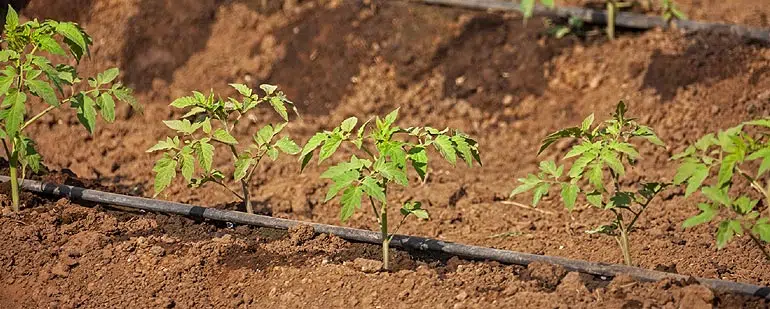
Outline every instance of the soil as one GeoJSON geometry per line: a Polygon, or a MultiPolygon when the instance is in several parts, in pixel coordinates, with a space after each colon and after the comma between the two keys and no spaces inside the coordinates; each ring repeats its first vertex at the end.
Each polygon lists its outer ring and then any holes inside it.
{"type": "MultiPolygon", "coordinates": [[[[629,171],[630,179],[672,179],[674,167],[667,158],[705,133],[770,114],[770,48],[720,34],[667,31],[623,32],[616,41],[606,41],[601,35],[558,40],[548,37],[539,19],[523,24],[517,14],[488,13],[391,1],[293,1],[203,0],[83,0],[76,11],[59,1],[30,1],[24,16],[78,21],[95,38],[90,59],[79,68],[85,76],[116,65],[146,108],[142,114],[120,109],[116,124],[100,124],[94,137],[78,126],[75,114],[57,110],[28,129],[51,170],[69,169],[87,184],[136,195],[151,196],[154,156],[143,151],[170,133],[160,121],[178,115],[167,107],[175,97],[210,88],[224,96],[234,94],[227,83],[278,84],[297,105],[304,116],[285,130],[304,143],[315,131],[331,128],[349,115],[365,118],[401,107],[400,122],[404,126],[423,124],[461,129],[479,140],[484,167],[452,167],[433,156],[428,180],[409,189],[393,188],[391,203],[417,199],[432,213],[430,222],[407,221],[400,232],[471,244],[609,263],[623,262],[613,239],[583,232],[608,221],[608,215],[587,206],[567,213],[556,199],[547,198],[538,211],[502,203],[516,184],[514,180],[536,170],[539,159],[562,157],[569,144],[562,143],[539,157],[534,156],[540,139],[551,131],[579,122],[591,112],[604,119],[621,99],[668,144],[666,148],[641,147],[641,164],[629,171]]],[[[753,300],[709,293],[699,286],[672,282],[647,283],[611,282],[556,270],[536,270],[478,262],[425,260],[400,252],[395,273],[366,273],[378,256],[377,248],[320,236],[284,236],[261,230],[219,227],[153,214],[126,214],[47,200],[29,203],[20,218],[4,217],[3,252],[0,303],[15,306],[160,306],[195,307],[257,304],[293,307],[311,304],[320,307],[364,306],[497,307],[677,307],[685,298],[690,303],[760,306],[753,300]],[[69,255],[66,246],[74,247],[79,255],[69,255]],[[168,245],[163,239],[179,239],[168,245]]],[[[650,206],[631,238],[631,253],[639,267],[763,285],[770,284],[770,266],[747,237],[739,237],[726,248],[716,251],[713,225],[681,230],[681,221],[697,213],[697,199],[684,199],[681,190],[671,190],[650,206]]],[[[301,175],[293,157],[264,163],[252,185],[256,207],[264,214],[338,225],[339,202],[321,203],[329,184],[318,177],[325,167],[312,165],[301,175]]],[[[694,19],[766,26],[770,8],[757,1],[681,1],[679,6],[694,19]]],[[[236,207],[235,198],[216,186],[194,191],[177,182],[161,198],[211,207],[236,207]]],[[[360,211],[347,223],[354,228],[375,228],[371,214],[360,211]]],[[[276,119],[266,111],[237,130],[240,138],[249,137],[249,127],[276,119]]],[[[225,173],[233,171],[225,154],[214,161],[225,173]]]]}

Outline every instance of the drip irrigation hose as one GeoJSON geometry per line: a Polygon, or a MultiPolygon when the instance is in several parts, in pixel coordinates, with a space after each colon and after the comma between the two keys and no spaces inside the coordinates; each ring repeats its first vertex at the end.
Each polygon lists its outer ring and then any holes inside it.
{"type": "MultiPolygon", "coordinates": [[[[179,203],[124,195],[87,189],[68,185],[61,185],[29,180],[23,180],[22,188],[28,191],[66,197],[77,200],[115,205],[148,211],[166,213],[277,229],[286,229],[298,225],[311,225],[315,232],[335,235],[346,240],[381,245],[380,233],[366,230],[277,218],[267,216],[195,206],[179,203]]],[[[435,239],[403,235],[396,235],[391,242],[391,246],[414,250],[437,252],[472,260],[495,261],[506,264],[527,265],[534,262],[543,262],[561,266],[568,270],[600,276],[614,277],[625,273],[640,281],[656,281],[666,278],[686,280],[692,277],[615,264],[598,263],[566,258],[523,253],[477,246],[459,244],[435,239]]],[[[707,286],[716,291],[755,296],[770,300],[770,288],[756,285],[713,279],[695,278],[698,282],[707,286]]],[[[11,179],[6,176],[0,176],[0,182],[6,182],[11,179]]]]}
{"type": "MultiPolygon", "coordinates": [[[[655,28],[667,28],[671,26],[690,31],[710,31],[728,33],[749,39],[765,43],[770,43],[770,31],[766,29],[760,29],[730,24],[702,22],[687,20],[671,20],[670,24],[661,17],[625,12],[616,13],[615,22],[616,26],[631,29],[645,30],[655,28]]],[[[535,14],[565,18],[578,17],[587,23],[598,24],[607,24],[608,17],[606,12],[597,10],[575,7],[568,7],[558,6],[552,9],[537,5],[533,8],[535,14]]],[[[436,5],[452,6],[480,10],[519,11],[519,4],[513,1],[495,0],[408,0],[413,2],[436,5]]]]}

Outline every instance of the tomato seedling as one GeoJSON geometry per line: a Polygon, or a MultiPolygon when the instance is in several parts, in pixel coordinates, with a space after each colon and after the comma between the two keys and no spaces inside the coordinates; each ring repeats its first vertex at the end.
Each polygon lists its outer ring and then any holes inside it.
{"type": "Polygon", "coordinates": [[[687,228],[710,222],[719,218],[716,234],[717,249],[723,248],[737,235],[747,234],[770,261],[770,255],[762,241],[770,243],[770,213],[763,216],[758,207],[760,199],[754,199],[749,192],[741,192],[741,185],[748,184],[759,196],[766,208],[770,201],[770,181],[767,177],[767,172],[770,168],[770,141],[768,137],[770,126],[770,118],[746,122],[715,134],[707,134],[672,158],[681,162],[674,179],[675,184],[685,185],[685,198],[700,190],[710,202],[697,204],[701,212],[683,222],[683,227],[687,228]],[[704,185],[710,178],[712,185],[704,185]]]}
{"type": "Polygon", "coordinates": [[[188,111],[180,119],[164,121],[165,126],[176,131],[177,135],[160,141],[146,152],[164,151],[163,155],[156,163],[153,169],[155,173],[154,191],[156,196],[166,189],[177,176],[178,170],[190,187],[197,187],[210,182],[225,188],[242,201],[248,213],[254,213],[250,198],[249,185],[256,169],[264,156],[276,161],[280,152],[292,155],[299,153],[300,147],[287,136],[276,138],[289,121],[289,107],[297,113],[293,103],[275,86],[263,84],[259,87],[266,93],[261,97],[250,88],[241,84],[230,84],[241,96],[240,100],[230,98],[223,100],[212,93],[207,95],[194,91],[192,96],[187,96],[174,100],[169,106],[188,111]],[[275,125],[267,124],[255,132],[250,142],[239,142],[232,134],[242,117],[255,110],[258,105],[265,102],[269,103],[284,121],[275,125]],[[221,145],[232,156],[234,171],[230,178],[212,165],[215,154],[215,145],[221,145]],[[240,184],[241,190],[240,194],[225,183],[225,179],[230,179],[240,184]],[[199,172],[195,173],[197,164],[199,172]]]}
{"type": "Polygon", "coordinates": [[[3,98],[0,114],[2,125],[0,136],[10,167],[12,206],[13,211],[19,212],[19,169],[21,169],[21,178],[25,178],[27,166],[36,174],[40,169],[42,157],[35,149],[35,142],[23,133],[26,128],[46,114],[67,104],[76,111],[78,119],[91,135],[95,132],[97,114],[101,114],[104,120],[112,123],[115,119],[115,101],[127,102],[137,109],[138,107],[130,89],[115,81],[120,71],[116,68],[109,69],[93,78],[86,79],[90,90],[79,91],[75,90],[83,81],[78,75],[75,66],[65,63],[56,64],[41,53],[75,59],[77,64],[88,53],[92,41],[88,34],[75,23],[46,20],[41,22],[36,19],[20,24],[16,11],[9,5],[3,34],[0,43],[4,43],[0,55],[0,61],[6,65],[0,72],[0,94],[3,98]],[[27,117],[30,95],[39,98],[48,106],[33,116],[27,117]],[[59,42],[63,42],[66,46],[62,47],[59,42]]]}
{"type": "MultiPolygon", "coordinates": [[[[534,9],[536,0],[521,0],[519,9],[522,13],[524,18],[524,22],[533,16],[534,9]]],[[[549,8],[554,8],[554,0],[540,0],[540,3],[549,8]]]]}
{"type": "Polygon", "coordinates": [[[565,138],[577,139],[580,143],[573,146],[563,159],[576,158],[566,174],[564,165],[558,165],[553,161],[540,161],[540,172],[536,175],[531,173],[525,178],[517,179],[521,184],[512,191],[511,197],[532,190],[534,195],[532,204],[536,206],[544,196],[548,195],[551,188],[559,188],[564,205],[570,211],[574,208],[579,194],[583,194],[589,204],[611,213],[614,219],[610,224],[601,226],[587,233],[599,233],[614,236],[622,252],[625,264],[632,265],[632,261],[629,246],[629,234],[634,231],[635,224],[657,194],[661,192],[668,184],[659,182],[641,182],[636,184],[635,192],[622,186],[623,178],[626,173],[626,165],[634,165],[640,156],[632,140],[641,139],[659,146],[665,146],[651,128],[637,123],[634,118],[626,118],[626,105],[621,101],[617,106],[612,118],[593,128],[594,114],[589,115],[582,123],[581,127],[571,127],[550,134],[542,142],[538,155],[558,140],[565,138]]]}
{"type": "Polygon", "coordinates": [[[354,134],[353,130],[358,123],[357,117],[348,118],[331,131],[320,132],[311,137],[302,149],[300,156],[302,170],[309,163],[315,150],[320,148],[318,155],[318,164],[331,157],[343,143],[348,143],[362,151],[364,159],[352,154],[349,160],[328,168],[320,177],[333,182],[326,195],[324,202],[328,202],[341,192],[341,202],[340,220],[345,223],[361,205],[365,195],[370,202],[372,211],[380,227],[382,242],[383,268],[389,271],[389,245],[394,235],[410,215],[423,219],[428,219],[429,215],[420,202],[412,201],[405,202],[400,209],[401,219],[392,234],[388,230],[388,187],[393,183],[406,187],[410,184],[407,174],[407,167],[411,165],[420,179],[424,180],[428,169],[428,148],[435,148],[445,160],[455,165],[459,156],[470,168],[475,161],[481,164],[476,141],[459,131],[449,134],[449,129],[440,130],[429,127],[419,127],[401,128],[394,125],[398,115],[398,108],[382,119],[376,117],[363,123],[354,134]],[[374,119],[374,126],[370,125],[374,119]]]}

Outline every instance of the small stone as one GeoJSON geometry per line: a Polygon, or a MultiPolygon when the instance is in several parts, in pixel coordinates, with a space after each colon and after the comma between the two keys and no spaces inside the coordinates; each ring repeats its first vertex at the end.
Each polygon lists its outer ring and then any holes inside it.
{"type": "Polygon", "coordinates": [[[151,247],[149,251],[150,251],[150,253],[156,256],[161,257],[165,255],[165,250],[163,247],[159,246],[156,245],[156,246],[151,247]]]}
{"type": "Polygon", "coordinates": [[[463,291],[460,292],[460,293],[455,296],[455,299],[459,301],[461,301],[465,300],[468,296],[467,292],[463,291]]]}
{"type": "Polygon", "coordinates": [[[355,268],[360,270],[365,273],[372,273],[379,272],[382,268],[383,264],[381,261],[365,259],[361,258],[357,258],[352,262],[355,268]]]}

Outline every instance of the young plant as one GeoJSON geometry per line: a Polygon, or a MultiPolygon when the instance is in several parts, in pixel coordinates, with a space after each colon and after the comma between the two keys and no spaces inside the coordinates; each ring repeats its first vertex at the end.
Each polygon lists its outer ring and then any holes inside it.
{"type": "Polygon", "coordinates": [[[393,233],[389,232],[388,200],[387,195],[389,186],[394,183],[405,187],[409,186],[406,167],[411,166],[424,181],[428,166],[428,148],[434,148],[449,162],[454,166],[458,157],[471,167],[474,160],[481,164],[476,141],[459,131],[449,134],[449,129],[440,130],[429,127],[418,127],[402,128],[394,126],[398,113],[398,108],[383,119],[374,118],[374,126],[370,125],[371,118],[352,133],[359,120],[354,117],[348,118],[333,130],[316,133],[303,147],[300,157],[303,170],[310,161],[315,150],[319,148],[318,164],[331,157],[343,143],[348,143],[362,151],[363,159],[353,155],[350,159],[329,168],[322,174],[320,178],[330,179],[333,183],[326,195],[325,203],[342,191],[340,218],[345,223],[357,209],[361,208],[363,197],[368,198],[373,213],[379,225],[382,239],[383,269],[389,270],[388,247],[395,233],[410,215],[423,219],[429,219],[428,212],[422,208],[420,202],[409,201],[403,204],[400,210],[401,218],[393,233]]]}
{"type": "Polygon", "coordinates": [[[747,122],[720,132],[703,136],[694,144],[671,158],[681,162],[674,179],[674,183],[686,185],[685,197],[689,197],[699,189],[709,202],[698,204],[699,214],[687,219],[683,224],[684,229],[718,219],[719,223],[716,232],[717,249],[723,248],[737,235],[747,234],[770,261],[770,255],[762,241],[770,243],[770,213],[762,214],[758,206],[760,199],[767,210],[770,202],[770,181],[766,172],[770,169],[770,118],[747,122]],[[736,186],[749,184],[756,194],[740,191],[741,187],[736,186]],[[711,184],[704,185],[708,180],[711,184]]]}
{"type": "Polygon", "coordinates": [[[14,212],[19,212],[19,169],[21,169],[21,178],[25,178],[27,166],[36,174],[40,167],[42,157],[35,149],[35,142],[23,133],[26,128],[46,114],[67,104],[77,113],[77,117],[90,134],[95,132],[97,113],[108,122],[115,121],[115,101],[127,102],[134,107],[138,107],[130,89],[113,82],[120,74],[117,68],[109,69],[93,78],[88,78],[88,90],[75,90],[83,81],[79,76],[74,66],[66,63],[54,63],[41,53],[74,59],[78,63],[88,52],[92,41],[88,34],[75,23],[50,20],[41,22],[36,19],[20,24],[16,11],[9,6],[1,40],[0,61],[6,65],[0,72],[0,94],[3,98],[0,113],[0,138],[10,166],[12,208],[14,212]],[[28,118],[29,105],[37,100],[30,100],[30,96],[38,97],[47,107],[33,116],[28,118]],[[64,42],[64,47],[58,42],[64,42]]]}
{"type": "Polygon", "coordinates": [[[576,158],[565,175],[565,165],[558,165],[553,161],[544,161],[540,163],[540,172],[536,175],[531,173],[525,178],[517,179],[521,184],[511,192],[511,198],[526,191],[533,191],[533,205],[535,205],[555,187],[560,190],[562,200],[568,211],[573,209],[580,193],[588,203],[602,210],[612,213],[614,220],[610,223],[587,232],[605,234],[615,237],[622,252],[625,264],[633,265],[629,249],[629,234],[633,232],[638,219],[657,194],[665,188],[668,184],[657,182],[641,182],[636,184],[634,190],[623,186],[626,164],[633,165],[640,156],[631,140],[640,139],[663,147],[663,142],[658,138],[651,128],[637,123],[634,118],[626,118],[626,105],[621,101],[617,106],[612,118],[593,128],[594,115],[592,114],[585,119],[580,127],[567,128],[548,135],[542,142],[538,155],[555,142],[564,138],[572,138],[580,141],[564,157],[564,159],[576,158]]]}
{"type": "Polygon", "coordinates": [[[242,95],[240,100],[230,98],[223,100],[211,93],[207,96],[194,90],[193,95],[174,100],[170,106],[188,111],[180,119],[164,121],[166,126],[176,131],[177,135],[160,141],[146,152],[164,151],[163,156],[156,163],[153,170],[156,174],[154,183],[155,197],[167,188],[176,177],[178,170],[190,187],[198,187],[210,182],[223,187],[242,200],[248,213],[254,213],[250,198],[249,185],[257,167],[265,155],[275,161],[280,152],[292,155],[299,153],[300,147],[287,136],[276,138],[289,121],[288,106],[296,112],[294,106],[276,86],[268,85],[260,85],[265,94],[261,98],[250,88],[241,84],[230,84],[242,95]],[[255,132],[251,142],[240,142],[233,136],[233,132],[242,117],[255,110],[258,105],[266,101],[282,118],[283,122],[275,125],[269,124],[255,132]],[[232,155],[235,172],[229,177],[212,166],[215,150],[215,145],[219,145],[232,155]],[[241,190],[240,194],[225,184],[225,178],[240,183],[241,190]]]}

